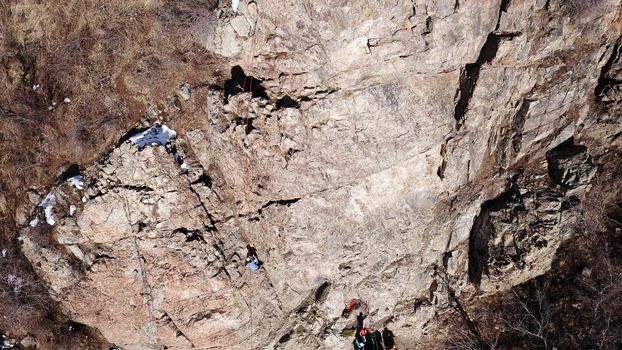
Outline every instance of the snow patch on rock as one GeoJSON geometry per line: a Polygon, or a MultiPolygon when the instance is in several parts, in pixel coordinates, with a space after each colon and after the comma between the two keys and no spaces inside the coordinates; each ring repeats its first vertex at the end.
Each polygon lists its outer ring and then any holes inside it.
{"type": "Polygon", "coordinates": [[[75,176],[74,176],[66,180],[70,183],[70,184],[80,190],[83,190],[84,188],[84,180],[83,176],[79,175],[75,176]]]}
{"type": "Polygon", "coordinates": [[[165,125],[155,124],[145,131],[139,133],[133,136],[129,139],[132,143],[136,144],[139,148],[143,148],[149,146],[154,146],[165,145],[170,142],[170,140],[176,138],[176,132],[165,125]]]}
{"type": "Polygon", "coordinates": [[[39,206],[43,208],[45,213],[46,221],[49,225],[53,225],[56,223],[53,212],[53,209],[56,204],[56,196],[52,193],[50,192],[39,206]]]}
{"type": "Polygon", "coordinates": [[[35,217],[34,219],[30,221],[29,225],[33,228],[37,226],[39,222],[39,221],[38,217],[35,217]]]}
{"type": "Polygon", "coordinates": [[[0,349],[12,349],[16,347],[17,343],[18,342],[14,339],[11,339],[4,335],[2,335],[2,337],[0,340],[0,349]]]}

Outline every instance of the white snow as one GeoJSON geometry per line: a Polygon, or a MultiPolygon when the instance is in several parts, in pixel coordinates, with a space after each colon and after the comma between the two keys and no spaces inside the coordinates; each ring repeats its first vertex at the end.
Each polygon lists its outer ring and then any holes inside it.
{"type": "Polygon", "coordinates": [[[45,213],[46,218],[46,222],[50,225],[54,225],[55,223],[55,219],[53,213],[53,207],[54,207],[56,203],[56,199],[55,195],[51,192],[50,192],[39,206],[43,208],[45,213]]]}
{"type": "Polygon", "coordinates": [[[183,163],[182,163],[180,167],[182,172],[188,172],[189,168],[187,164],[185,162],[183,163]]]}
{"type": "Polygon", "coordinates": [[[6,248],[2,250],[2,257],[6,257],[7,252],[6,248]]]}
{"type": "MultiPolygon", "coordinates": [[[[17,341],[14,339],[0,339],[0,349],[12,349],[16,347],[17,341]]],[[[7,317],[5,316],[4,316],[5,318],[7,317]]]]}
{"type": "Polygon", "coordinates": [[[84,188],[84,180],[83,176],[79,175],[77,175],[67,179],[67,182],[71,182],[69,183],[78,189],[81,190],[85,189],[84,188]]]}
{"type": "Polygon", "coordinates": [[[39,221],[38,217],[35,217],[35,219],[31,220],[29,224],[30,226],[34,228],[35,227],[38,225],[39,221]]]}
{"type": "Polygon", "coordinates": [[[87,200],[86,196],[83,196],[81,199],[84,204],[87,200]]]}
{"type": "Polygon", "coordinates": [[[66,96],[63,100],[64,103],[70,103],[71,101],[71,99],[67,97],[66,96]]]}
{"type": "Polygon", "coordinates": [[[237,13],[238,8],[239,4],[239,0],[232,0],[232,8],[234,13],[237,13]]]}
{"type": "Polygon", "coordinates": [[[155,124],[145,131],[132,136],[129,140],[141,148],[152,145],[152,146],[165,145],[172,139],[176,137],[176,132],[165,125],[155,124]]]}
{"type": "Polygon", "coordinates": [[[72,216],[73,216],[74,212],[75,214],[76,206],[72,204],[71,204],[69,208],[69,215],[72,216]]]}
{"type": "Polygon", "coordinates": [[[37,91],[40,87],[40,85],[36,84],[32,86],[32,90],[35,91],[37,91]]]}

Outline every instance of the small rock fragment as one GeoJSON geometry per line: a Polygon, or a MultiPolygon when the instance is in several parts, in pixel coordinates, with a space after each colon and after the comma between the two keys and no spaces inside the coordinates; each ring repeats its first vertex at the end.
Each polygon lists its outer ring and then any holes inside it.
{"type": "Polygon", "coordinates": [[[177,93],[179,97],[185,101],[189,100],[191,96],[191,88],[190,84],[186,83],[184,83],[178,88],[177,93]]]}
{"type": "Polygon", "coordinates": [[[35,338],[32,336],[28,336],[26,337],[20,341],[20,346],[29,348],[27,347],[35,348],[37,347],[37,343],[36,338],[35,338]]]}

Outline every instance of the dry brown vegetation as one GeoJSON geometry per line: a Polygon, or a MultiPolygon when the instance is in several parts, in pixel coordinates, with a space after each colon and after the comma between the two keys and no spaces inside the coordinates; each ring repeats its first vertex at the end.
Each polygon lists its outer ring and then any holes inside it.
{"type": "Polygon", "coordinates": [[[86,338],[74,335],[63,338],[65,317],[56,311],[45,289],[19,251],[15,238],[33,206],[25,191],[32,186],[40,195],[69,164],[87,165],[98,158],[138,121],[147,115],[169,118],[180,112],[173,107],[174,90],[185,81],[195,86],[213,84],[221,72],[220,61],[202,49],[197,33],[209,30],[211,14],[219,4],[217,0],[113,0],[109,1],[89,0],[6,0],[0,4],[0,175],[0,249],[7,249],[7,257],[0,260],[0,295],[5,305],[0,310],[0,329],[16,337],[31,333],[48,348],[86,348],[72,346],[64,341],[86,338]],[[71,103],[62,103],[65,97],[70,97],[71,103]],[[16,276],[10,282],[7,276],[16,276]]]}
{"type": "Polygon", "coordinates": [[[16,247],[9,248],[5,246],[5,250],[0,259],[0,307],[0,314],[3,318],[0,329],[0,333],[7,333],[11,336],[17,336],[18,339],[25,335],[35,335],[39,348],[50,349],[64,348],[69,349],[101,349],[106,343],[97,333],[88,328],[73,322],[56,310],[55,303],[50,297],[44,285],[38,278],[27,261],[20,256],[16,247]]]}
{"type": "MultiPolygon", "coordinates": [[[[186,1],[169,3],[155,0],[96,1],[92,0],[55,1],[13,0],[1,5],[0,28],[0,88],[3,92],[0,96],[0,139],[3,149],[0,165],[2,173],[2,192],[11,194],[28,186],[49,183],[61,166],[71,163],[85,164],[93,160],[118,139],[120,135],[151,109],[173,113],[170,105],[172,92],[181,82],[200,79],[209,80],[213,75],[210,58],[200,51],[190,34],[176,22],[184,23],[187,12],[180,11],[178,3],[201,8],[214,9],[214,1],[186,1]],[[68,104],[61,103],[65,96],[73,100],[68,104]],[[53,111],[49,110],[53,102],[58,103],[53,111]],[[41,85],[37,91],[33,91],[33,85],[41,85]],[[205,68],[203,72],[196,72],[197,67],[205,68]]],[[[15,196],[7,195],[8,201],[15,196]]]]}
{"type": "Polygon", "coordinates": [[[622,277],[622,194],[619,190],[622,180],[622,171],[619,160],[607,159],[610,165],[602,168],[599,175],[592,183],[593,188],[582,205],[583,219],[576,227],[577,236],[560,247],[551,270],[546,274],[498,295],[470,308],[469,319],[465,320],[458,310],[451,311],[448,316],[449,338],[445,344],[448,349],[617,349],[622,348],[622,277]]]}

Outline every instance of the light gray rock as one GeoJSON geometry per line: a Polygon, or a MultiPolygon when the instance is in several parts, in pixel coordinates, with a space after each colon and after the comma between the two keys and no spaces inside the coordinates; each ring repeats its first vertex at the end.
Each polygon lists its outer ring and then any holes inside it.
{"type": "Polygon", "coordinates": [[[29,336],[24,338],[20,341],[20,346],[27,348],[34,349],[36,349],[38,345],[36,338],[33,337],[33,336],[29,336]]]}
{"type": "Polygon", "coordinates": [[[185,83],[181,85],[177,91],[178,96],[182,98],[185,101],[189,100],[191,96],[191,88],[190,84],[186,83],[185,83]]]}
{"type": "MultiPolygon", "coordinates": [[[[593,155],[606,151],[621,129],[614,116],[598,114],[594,104],[620,100],[615,79],[619,74],[615,1],[603,1],[599,10],[570,18],[558,2],[454,1],[360,1],[288,2],[268,0],[241,4],[236,16],[215,16],[203,33],[201,45],[211,53],[223,56],[223,73],[238,64],[246,75],[229,80],[254,77],[253,89],[225,85],[223,90],[194,86],[192,100],[200,106],[170,122],[179,135],[174,144],[191,170],[184,174],[165,147],[139,149],[123,142],[84,172],[92,180],[75,218],[57,212],[60,221],[45,236],[55,244],[42,245],[38,230],[28,227],[22,229],[23,251],[64,308],[78,321],[99,329],[106,339],[127,349],[194,348],[261,349],[333,349],[350,347],[352,337],[345,336],[356,320],[340,317],[345,304],[354,297],[367,302],[368,322],[378,327],[388,323],[402,349],[416,348],[448,305],[447,282],[463,300],[504,290],[547,272],[560,244],[572,235],[580,204],[595,170],[593,155]],[[242,266],[246,244],[254,243],[265,268],[256,273],[242,266]],[[569,152],[564,149],[570,139],[578,141],[569,152]],[[581,138],[598,142],[580,145],[581,138]]],[[[65,188],[53,188],[62,203],[65,188]]]]}

